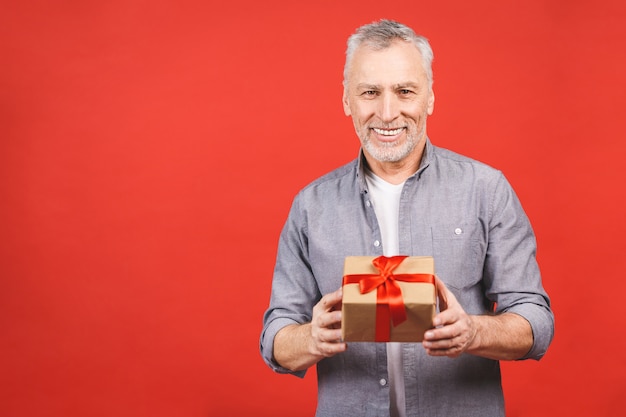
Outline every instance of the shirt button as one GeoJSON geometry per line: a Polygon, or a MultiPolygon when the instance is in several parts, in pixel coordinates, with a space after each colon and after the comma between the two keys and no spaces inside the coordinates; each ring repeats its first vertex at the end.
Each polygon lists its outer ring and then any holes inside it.
{"type": "Polygon", "coordinates": [[[374,242],[374,246],[377,247],[381,246],[380,245],[380,241],[376,240],[374,242]]]}
{"type": "Polygon", "coordinates": [[[366,205],[367,207],[371,207],[371,203],[368,199],[368,201],[366,201],[366,205]]]}
{"type": "Polygon", "coordinates": [[[387,384],[387,380],[385,378],[381,378],[379,381],[379,384],[382,386],[386,386],[387,384]]]}
{"type": "Polygon", "coordinates": [[[458,235],[462,234],[462,229],[460,228],[456,228],[454,231],[455,234],[458,235]]]}

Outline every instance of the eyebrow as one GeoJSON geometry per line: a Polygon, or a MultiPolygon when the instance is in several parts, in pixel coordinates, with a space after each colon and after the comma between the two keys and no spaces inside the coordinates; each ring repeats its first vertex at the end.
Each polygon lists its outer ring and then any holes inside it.
{"type": "Polygon", "coordinates": [[[418,83],[412,82],[408,81],[410,82],[406,82],[395,84],[394,87],[395,89],[399,89],[408,87],[416,89],[420,87],[418,83]]]}
{"type": "MultiPolygon", "coordinates": [[[[409,87],[410,88],[415,88],[415,89],[419,88],[419,84],[414,82],[407,81],[407,82],[398,83],[393,85],[392,88],[395,89],[400,89],[409,87]]],[[[374,84],[361,83],[356,86],[357,89],[362,90],[380,90],[382,86],[374,84]]]]}
{"type": "Polygon", "coordinates": [[[362,90],[378,90],[380,89],[380,85],[370,84],[361,83],[356,86],[357,89],[362,90]]]}

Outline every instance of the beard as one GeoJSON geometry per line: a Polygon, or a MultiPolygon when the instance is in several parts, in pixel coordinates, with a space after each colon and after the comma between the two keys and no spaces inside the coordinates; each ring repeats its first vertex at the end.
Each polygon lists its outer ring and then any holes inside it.
{"type": "Polygon", "coordinates": [[[402,142],[379,142],[372,139],[371,130],[367,127],[362,127],[359,136],[363,147],[372,157],[380,162],[400,162],[411,154],[425,133],[425,127],[419,133],[415,129],[407,128],[405,135],[406,139],[402,142]]]}

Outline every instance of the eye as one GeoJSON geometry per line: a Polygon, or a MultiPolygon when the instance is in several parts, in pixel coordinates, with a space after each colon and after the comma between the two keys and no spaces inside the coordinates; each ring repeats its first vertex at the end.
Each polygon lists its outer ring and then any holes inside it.
{"type": "Polygon", "coordinates": [[[399,91],[400,95],[406,96],[412,94],[413,92],[412,90],[406,89],[400,89],[399,91]]]}

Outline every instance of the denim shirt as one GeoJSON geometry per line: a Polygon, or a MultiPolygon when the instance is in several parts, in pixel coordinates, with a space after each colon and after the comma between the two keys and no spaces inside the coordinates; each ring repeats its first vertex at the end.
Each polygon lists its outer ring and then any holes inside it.
{"type": "MultiPolygon", "coordinates": [[[[501,172],[479,162],[435,146],[428,140],[419,170],[405,182],[400,199],[399,220],[399,254],[414,256],[433,255],[437,275],[453,293],[468,314],[495,314],[510,312],[523,316],[531,325],[534,338],[533,346],[524,358],[541,359],[553,338],[554,318],[535,257],[536,241],[529,221],[514,191],[501,172]]],[[[362,155],[358,159],[319,178],[300,191],[294,200],[288,218],[280,236],[269,307],[265,313],[259,348],[265,361],[276,372],[304,376],[304,371],[292,372],[280,366],[273,358],[273,343],[276,333],[286,325],[310,322],[313,308],[323,295],[335,291],[341,286],[344,258],[351,255],[378,256],[383,254],[380,230],[368,193],[362,155]]],[[[455,358],[427,356],[419,343],[402,344],[404,366],[407,416],[477,416],[484,417],[505,415],[499,362],[468,354],[455,358]]],[[[322,360],[317,364],[318,394],[317,416],[389,416],[389,400],[386,343],[350,343],[346,352],[322,360]]]]}

